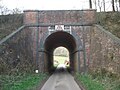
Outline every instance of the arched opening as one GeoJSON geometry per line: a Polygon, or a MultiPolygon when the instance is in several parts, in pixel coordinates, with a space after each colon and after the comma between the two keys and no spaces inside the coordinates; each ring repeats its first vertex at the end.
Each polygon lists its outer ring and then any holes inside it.
{"type": "Polygon", "coordinates": [[[70,67],[71,72],[72,71],[76,71],[76,70],[78,66],[77,63],[78,65],[78,53],[75,51],[77,51],[77,47],[75,38],[69,33],[62,31],[59,31],[55,32],[49,35],[46,39],[44,45],[44,49],[46,53],[44,53],[45,55],[44,54],[45,60],[44,58],[45,62],[44,60],[45,64],[45,67],[46,71],[50,72],[54,71],[54,60],[53,55],[54,57],[54,51],[56,48],[61,46],[66,48],[69,52],[70,67]]]}
{"type": "Polygon", "coordinates": [[[56,67],[60,65],[63,65],[64,63],[65,67],[69,67],[70,65],[69,56],[69,52],[65,47],[59,46],[61,47],[57,47],[54,51],[53,54],[53,58],[54,62],[53,60],[54,64],[53,62],[54,66],[55,67],[56,67]]]}

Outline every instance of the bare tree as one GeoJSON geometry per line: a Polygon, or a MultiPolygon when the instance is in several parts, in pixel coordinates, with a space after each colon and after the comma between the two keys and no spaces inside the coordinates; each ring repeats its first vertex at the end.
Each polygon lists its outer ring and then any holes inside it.
{"type": "Polygon", "coordinates": [[[92,0],[89,0],[89,6],[92,10],[92,0]]]}
{"type": "Polygon", "coordinates": [[[116,11],[119,11],[120,9],[120,0],[115,0],[116,11]]]}
{"type": "Polygon", "coordinates": [[[115,0],[115,4],[116,10],[117,12],[119,8],[118,4],[118,0],[115,0]]]}
{"type": "Polygon", "coordinates": [[[106,11],[105,4],[105,0],[103,0],[103,1],[104,13],[106,11]]]}
{"type": "Polygon", "coordinates": [[[120,0],[118,0],[119,4],[119,11],[120,9],[120,0]]]}
{"type": "Polygon", "coordinates": [[[20,14],[21,12],[22,11],[18,8],[16,8],[12,10],[12,13],[15,14],[20,14]]]}
{"type": "Polygon", "coordinates": [[[4,12],[4,6],[1,6],[0,4],[0,15],[3,15],[4,14],[3,10],[4,12]]]}
{"type": "Polygon", "coordinates": [[[96,0],[93,1],[93,2],[95,6],[96,11],[97,9],[97,4],[96,0]]]}
{"type": "Polygon", "coordinates": [[[100,10],[101,13],[102,6],[102,2],[99,0],[98,1],[98,6],[100,10]]]}
{"type": "Polygon", "coordinates": [[[112,0],[112,7],[114,13],[115,11],[115,4],[114,0],[112,0]]]}

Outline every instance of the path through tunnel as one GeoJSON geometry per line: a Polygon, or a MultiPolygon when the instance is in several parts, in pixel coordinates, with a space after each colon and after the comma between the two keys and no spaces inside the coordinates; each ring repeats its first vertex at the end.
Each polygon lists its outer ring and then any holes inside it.
{"type": "Polygon", "coordinates": [[[77,63],[78,59],[77,61],[77,54],[78,56],[77,52],[75,52],[77,49],[76,41],[74,37],[69,33],[62,31],[57,31],[59,32],[55,32],[51,34],[47,37],[45,41],[44,48],[46,52],[45,54],[46,60],[45,59],[46,64],[45,62],[45,67],[47,67],[48,72],[52,72],[54,68],[53,67],[53,62],[54,64],[53,59],[53,53],[56,48],[60,46],[62,46],[68,49],[69,53],[70,68],[71,71],[76,71],[77,67],[78,67],[77,63]]]}

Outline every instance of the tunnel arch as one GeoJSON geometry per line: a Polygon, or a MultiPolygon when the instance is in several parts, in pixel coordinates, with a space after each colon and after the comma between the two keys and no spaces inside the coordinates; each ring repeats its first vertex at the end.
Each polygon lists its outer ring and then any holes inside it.
{"type": "Polygon", "coordinates": [[[46,39],[44,43],[44,49],[47,51],[52,51],[56,48],[60,46],[62,46],[68,49],[70,51],[68,52],[73,52],[77,49],[76,40],[72,35],[66,32],[62,31],[57,31],[59,32],[55,32],[49,35],[46,39]]]}
{"type": "Polygon", "coordinates": [[[55,32],[49,35],[45,40],[44,45],[44,49],[46,53],[45,54],[46,59],[45,60],[46,64],[45,62],[45,67],[47,67],[48,72],[51,72],[52,71],[53,63],[53,52],[57,47],[62,46],[68,49],[69,53],[69,55],[70,67],[71,71],[76,71],[76,70],[78,66],[76,65],[78,61],[78,53],[76,51],[78,50],[77,41],[75,37],[71,34],[64,31],[59,31],[55,32]]]}

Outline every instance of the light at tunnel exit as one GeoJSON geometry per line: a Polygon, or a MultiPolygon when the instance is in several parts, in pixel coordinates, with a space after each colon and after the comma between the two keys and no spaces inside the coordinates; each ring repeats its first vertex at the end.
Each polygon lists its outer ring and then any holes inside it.
{"type": "Polygon", "coordinates": [[[53,63],[54,67],[58,67],[58,66],[62,65],[66,67],[69,67],[70,65],[69,56],[69,52],[67,48],[61,46],[59,47],[58,47],[54,50],[53,55],[53,63]]]}

